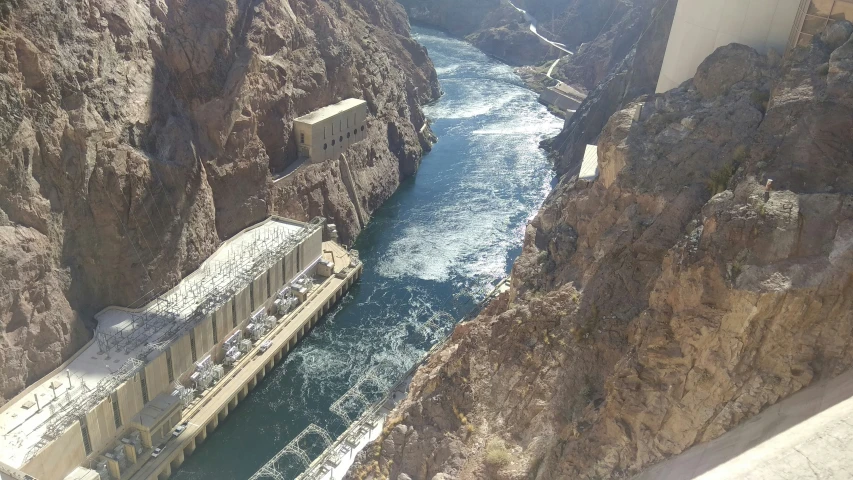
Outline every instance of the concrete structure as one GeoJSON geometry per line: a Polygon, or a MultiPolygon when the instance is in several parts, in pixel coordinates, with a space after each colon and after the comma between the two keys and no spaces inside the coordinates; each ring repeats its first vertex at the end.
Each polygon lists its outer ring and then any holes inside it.
{"type": "Polygon", "coordinates": [[[704,480],[849,479],[853,478],[853,451],[849,448],[853,441],[853,371],[849,371],[829,381],[821,381],[768,408],[735,429],[710,442],[698,445],[678,456],[662,463],[635,477],[634,480],[683,480],[700,479],[704,480]]]}
{"type": "Polygon", "coordinates": [[[541,92],[538,101],[547,106],[554,106],[566,112],[566,119],[570,118],[576,111],[582,102],[586,99],[586,95],[581,92],[562,82],[558,81],[556,85],[547,88],[541,92]]]}
{"type": "Polygon", "coordinates": [[[228,239],[199,268],[181,281],[177,286],[138,309],[110,307],[97,314],[96,339],[54,371],[0,408],[0,473],[4,480],[28,475],[40,480],[61,480],[76,471],[78,476],[91,474],[76,470],[81,466],[97,471],[103,479],[109,470],[115,478],[137,468],[138,453],[157,445],[180,420],[183,406],[172,394],[179,387],[193,387],[202,392],[210,382],[212,367],[225,357],[224,344],[235,332],[243,332],[250,322],[262,320],[283,288],[313,275],[323,254],[323,222],[302,223],[271,218],[228,239]],[[208,379],[202,387],[202,376],[208,379]]]}
{"type": "Polygon", "coordinates": [[[789,47],[796,45],[808,45],[815,34],[819,33],[826,25],[838,20],[845,20],[853,22],[853,1],[849,0],[802,0],[795,24],[795,28],[789,41],[789,47]]]}
{"type": "Polygon", "coordinates": [[[364,100],[351,98],[322,108],[294,120],[294,129],[299,156],[317,162],[336,158],[350,146],[364,139],[366,134],[365,129],[365,122],[367,115],[367,104],[364,100]]]}
{"type": "Polygon", "coordinates": [[[594,181],[599,176],[598,167],[598,147],[595,145],[587,145],[586,148],[578,178],[581,180],[594,181]]]}
{"type": "Polygon", "coordinates": [[[810,2],[801,0],[678,0],[677,7],[656,91],[660,93],[676,87],[694,75],[700,63],[718,48],[733,43],[740,43],[750,46],[763,53],[771,49],[784,53],[790,42],[792,32],[797,30],[798,11],[810,2]]]}
{"type": "MultiPolygon", "coordinates": [[[[449,339],[451,335],[447,335],[427,352],[404,373],[396,371],[393,365],[376,364],[358,379],[347,392],[332,404],[329,410],[348,423],[349,427],[334,441],[324,429],[312,424],[293,439],[254,474],[248,480],[275,479],[284,478],[279,467],[281,460],[287,455],[288,460],[300,459],[308,466],[295,480],[333,480],[343,478],[354,462],[357,455],[373,441],[380,437],[387,426],[385,422],[388,415],[398,403],[404,399],[409,386],[418,368],[435,355],[449,339]],[[392,386],[384,397],[365,409],[354,423],[350,417],[346,405],[363,405],[367,397],[361,387],[367,385],[383,388],[389,376],[395,377],[399,375],[402,379],[392,386]],[[300,441],[310,435],[318,436],[326,442],[326,449],[315,459],[311,462],[309,455],[300,445],[300,441]]],[[[471,320],[492,301],[510,290],[511,277],[507,277],[495,285],[492,290],[463,320],[471,320]]],[[[423,327],[431,331],[440,327],[429,320],[423,327]]]]}
{"type": "Polygon", "coordinates": [[[348,252],[334,242],[323,242],[323,260],[332,264],[332,275],[326,278],[316,278],[320,282],[312,287],[305,300],[297,309],[279,318],[275,328],[256,343],[252,349],[219,381],[184,410],[182,419],[187,425],[184,431],[164,444],[162,453],[156,458],[151,459],[126,475],[128,480],[165,480],[218,426],[272,370],[296,345],[320,319],[327,312],[337,303],[361,275],[363,268],[353,250],[348,252]],[[268,348],[262,352],[261,344],[269,342],[268,348]]]}

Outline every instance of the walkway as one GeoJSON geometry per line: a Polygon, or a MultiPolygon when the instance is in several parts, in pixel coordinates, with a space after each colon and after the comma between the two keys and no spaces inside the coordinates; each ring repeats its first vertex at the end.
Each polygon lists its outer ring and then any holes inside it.
{"type": "Polygon", "coordinates": [[[730,479],[747,480],[812,479],[832,480],[853,479],[853,404],[853,369],[834,379],[817,383],[768,408],[742,425],[713,441],[698,446],[637,476],[632,480],[715,480],[730,479]]]}

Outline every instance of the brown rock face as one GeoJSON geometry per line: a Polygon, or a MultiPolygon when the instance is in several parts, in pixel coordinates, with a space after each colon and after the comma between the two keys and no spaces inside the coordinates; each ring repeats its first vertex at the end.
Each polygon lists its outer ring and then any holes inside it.
{"type": "Polygon", "coordinates": [[[437,78],[424,49],[410,38],[406,16],[401,6],[386,0],[255,2],[240,0],[152,0],[138,3],[116,0],[5,2],[0,39],[0,364],[0,402],[58,364],[89,338],[84,325],[95,311],[108,304],[126,305],[170,286],[192,270],[228,236],[272,213],[304,220],[321,214],[337,224],[345,242],[354,239],[374,209],[394,192],[401,179],[416,172],[423,150],[429,146],[420,103],[438,97],[437,78]],[[346,97],[366,98],[370,112],[367,139],[346,153],[347,160],[302,166],[275,184],[272,175],[293,166],[297,154],[291,132],[293,118],[346,97]],[[352,175],[354,188],[349,192],[342,182],[343,163],[352,175]]]}
{"type": "Polygon", "coordinates": [[[600,168],[609,173],[590,183],[565,175],[528,229],[523,253],[514,266],[512,289],[476,319],[458,326],[449,342],[416,373],[408,398],[394,411],[382,439],[363,455],[351,478],[379,478],[368,472],[379,472],[391,478],[432,479],[438,478],[559,479],[626,478],[661,460],[716,437],[819,378],[833,376],[853,366],[853,301],[849,295],[853,265],[853,192],[849,49],[853,39],[836,48],[821,40],[795,51],[782,63],[737,46],[722,47],[700,67],[696,79],[666,94],[644,97],[611,117],[599,138],[600,168]]]}

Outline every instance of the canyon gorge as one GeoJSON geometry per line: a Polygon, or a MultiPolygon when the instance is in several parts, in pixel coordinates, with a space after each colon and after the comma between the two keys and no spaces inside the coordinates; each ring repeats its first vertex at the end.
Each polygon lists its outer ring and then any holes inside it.
{"type": "Polygon", "coordinates": [[[653,464],[722,435],[774,403],[822,379],[835,377],[853,365],[849,344],[853,329],[850,298],[851,244],[851,88],[853,25],[840,21],[782,58],[777,52],[764,55],[737,43],[720,48],[702,63],[693,79],[664,94],[639,96],[609,118],[598,139],[600,176],[594,181],[578,180],[579,158],[564,150],[560,180],[525,233],[524,250],[512,269],[512,287],[475,319],[458,325],[447,343],[417,371],[406,399],[389,416],[381,437],[364,453],[349,478],[446,479],[454,478],[541,479],[629,478],[653,464]]]}
{"type": "Polygon", "coordinates": [[[130,305],[170,287],[195,268],[227,237],[273,213],[302,220],[321,215],[337,225],[343,241],[352,242],[366,222],[356,212],[372,213],[415,170],[432,139],[420,106],[440,95],[435,72],[425,50],[411,38],[405,11],[393,1],[284,2],[157,0],[143,2],[116,0],[38,0],[3,3],[0,69],[0,345],[0,399],[6,399],[57,366],[91,338],[92,314],[108,304],[130,305]],[[281,178],[297,159],[291,120],[314,109],[350,96],[367,99],[369,110],[368,140],[350,149],[345,160],[303,165],[281,178]],[[342,162],[347,162],[356,186],[353,196],[342,182],[342,162]]]}
{"type": "Polygon", "coordinates": [[[837,20],[783,54],[732,43],[714,50],[690,79],[671,91],[655,93],[678,5],[677,0],[373,0],[0,0],[0,388],[0,406],[91,342],[95,313],[109,305],[138,306],[177,284],[237,232],[274,214],[304,222],[319,215],[335,225],[342,242],[365,253],[366,275],[277,369],[222,429],[176,476],[184,480],[246,475],[309,424],[331,417],[327,430],[341,427],[327,406],[376,364],[392,364],[398,373],[420,362],[404,398],[389,412],[378,439],[357,455],[350,480],[585,479],[630,478],[730,431],[796,392],[851,369],[853,333],[853,23],[837,20]],[[298,155],[293,119],[346,98],[365,99],[368,112],[366,137],[335,160],[313,162],[298,155]],[[564,121],[551,116],[510,66],[552,70],[551,75],[588,96],[564,121]],[[476,302],[509,271],[509,287],[474,316],[476,302]],[[588,146],[597,145],[597,179],[579,178],[588,146]],[[543,42],[519,8],[537,19],[538,32],[572,53],[543,42]],[[242,447],[253,450],[236,462],[226,456],[242,447]]]}

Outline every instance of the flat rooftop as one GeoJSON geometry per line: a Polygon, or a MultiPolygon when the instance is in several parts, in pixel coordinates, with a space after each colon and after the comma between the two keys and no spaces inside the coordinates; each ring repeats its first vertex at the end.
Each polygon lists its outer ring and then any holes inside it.
{"type": "Polygon", "coordinates": [[[164,392],[150,402],[134,417],[133,422],[137,423],[149,429],[155,428],[159,422],[171,412],[177,408],[180,401],[180,399],[171,395],[171,392],[164,392]]]}
{"type": "Polygon", "coordinates": [[[155,329],[140,323],[134,328],[133,319],[140,314],[154,310],[159,300],[154,300],[139,309],[108,307],[94,316],[98,322],[98,331],[110,332],[143,330],[147,337],[143,342],[129,350],[112,348],[107,353],[101,353],[98,342],[92,341],[72,358],[66,365],[48,375],[0,408],[0,461],[14,468],[21,468],[37,450],[51,416],[51,407],[59,408],[71,400],[83,398],[100,382],[119,370],[130,358],[137,358],[151,350],[150,345],[171,339],[164,338],[174,329],[174,324],[187,320],[209,295],[211,285],[222,285],[241,274],[250,274],[256,262],[261,260],[274,248],[275,240],[295,239],[307,224],[272,217],[242,231],[226,241],[196,270],[181,280],[178,285],[157,298],[166,300],[179,315],[176,319],[155,329]],[[34,395],[39,399],[36,406],[34,395]]]}
{"type": "Polygon", "coordinates": [[[310,113],[295,119],[294,121],[310,125],[323,121],[337,114],[348,110],[352,108],[366,103],[363,99],[349,98],[334,104],[323,107],[310,113]]]}

